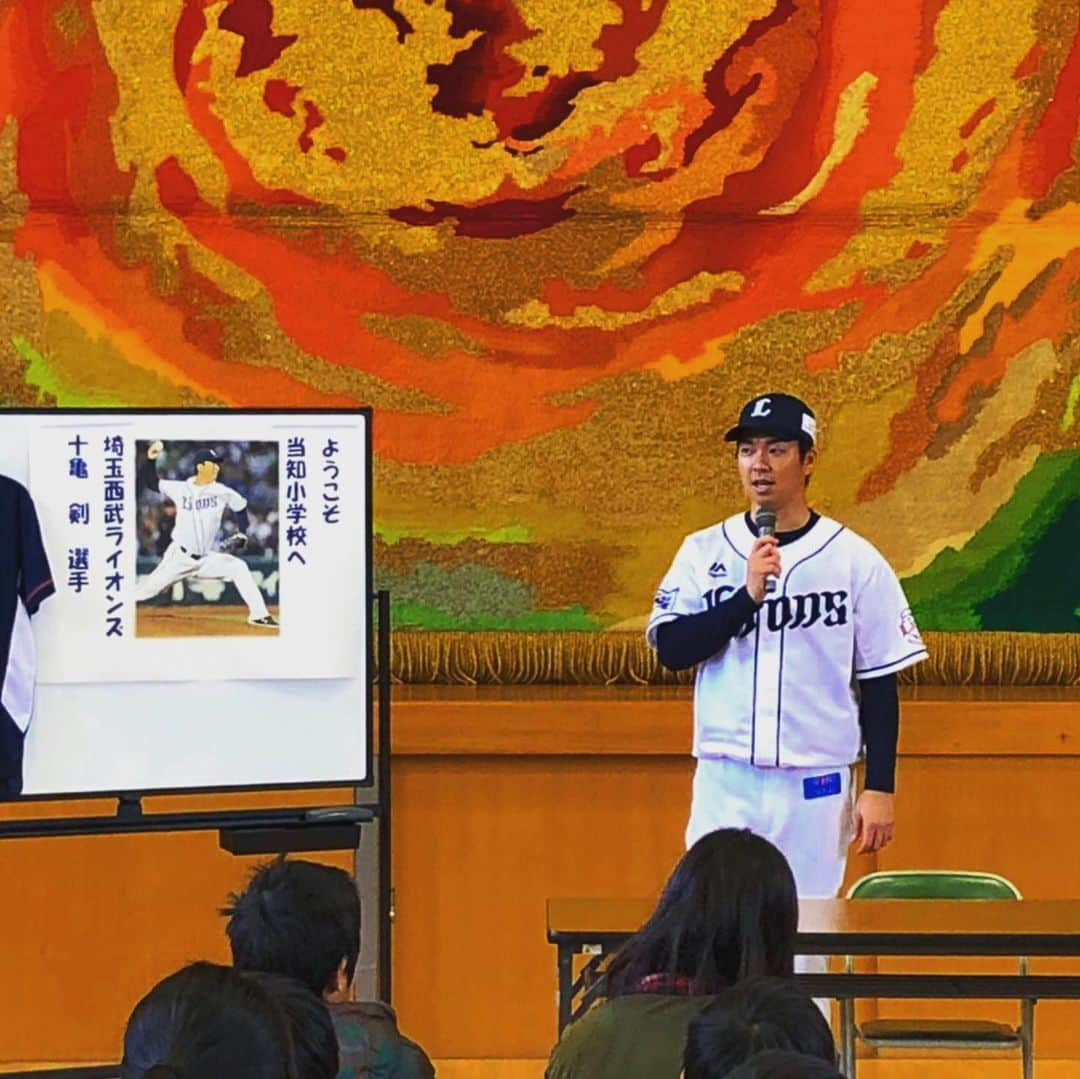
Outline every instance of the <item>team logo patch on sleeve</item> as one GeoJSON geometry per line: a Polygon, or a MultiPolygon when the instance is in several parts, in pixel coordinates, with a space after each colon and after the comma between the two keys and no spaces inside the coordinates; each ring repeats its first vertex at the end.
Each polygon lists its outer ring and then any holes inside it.
{"type": "Polygon", "coordinates": [[[921,637],[910,608],[905,608],[901,613],[899,623],[899,630],[904,639],[914,644],[922,644],[921,637]]]}
{"type": "Polygon", "coordinates": [[[674,607],[675,601],[679,591],[678,587],[670,589],[659,589],[654,600],[654,607],[659,610],[664,611],[669,611],[674,607]]]}

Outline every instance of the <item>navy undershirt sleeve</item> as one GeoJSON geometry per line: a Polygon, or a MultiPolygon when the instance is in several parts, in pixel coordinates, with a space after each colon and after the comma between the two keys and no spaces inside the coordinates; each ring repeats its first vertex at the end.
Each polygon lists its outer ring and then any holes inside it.
{"type": "MultiPolygon", "coordinates": [[[[656,649],[659,660],[667,669],[680,670],[693,666],[710,658],[722,650],[743,625],[751,619],[758,607],[744,586],[715,607],[695,615],[685,615],[659,625],[656,634],[656,649]]],[[[806,534],[820,518],[816,512],[811,511],[807,522],[797,530],[776,534],[781,548],[806,534]]],[[[745,516],[747,526],[754,536],[758,536],[758,527],[748,512],[745,516]]]]}
{"type": "Polygon", "coordinates": [[[247,508],[235,512],[238,529],[240,533],[246,536],[250,528],[250,523],[247,508]]]}
{"type": "Polygon", "coordinates": [[[691,667],[717,654],[752,616],[757,609],[757,605],[745,588],[741,587],[729,597],[714,607],[698,614],[684,615],[659,625],[656,632],[657,655],[663,665],[672,671],[691,667]]]}
{"type": "Polygon", "coordinates": [[[859,681],[859,721],[866,750],[866,788],[889,793],[895,790],[895,774],[899,721],[899,709],[896,674],[892,673],[881,677],[859,681]]]}

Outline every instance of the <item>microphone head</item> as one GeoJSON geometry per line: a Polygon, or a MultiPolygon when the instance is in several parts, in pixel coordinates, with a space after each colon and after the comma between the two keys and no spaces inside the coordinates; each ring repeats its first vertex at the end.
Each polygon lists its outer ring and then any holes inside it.
{"type": "Polygon", "coordinates": [[[777,516],[775,511],[761,507],[756,513],[754,518],[760,534],[763,535],[774,535],[776,530],[777,516]]]}

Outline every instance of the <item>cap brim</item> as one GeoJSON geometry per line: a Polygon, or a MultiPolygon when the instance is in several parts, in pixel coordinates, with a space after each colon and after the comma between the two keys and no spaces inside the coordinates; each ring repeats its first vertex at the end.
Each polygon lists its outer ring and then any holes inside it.
{"type": "Polygon", "coordinates": [[[811,437],[806,433],[792,428],[778,428],[738,425],[727,431],[724,437],[725,442],[735,442],[754,437],[771,437],[787,441],[798,441],[803,438],[811,437]]]}

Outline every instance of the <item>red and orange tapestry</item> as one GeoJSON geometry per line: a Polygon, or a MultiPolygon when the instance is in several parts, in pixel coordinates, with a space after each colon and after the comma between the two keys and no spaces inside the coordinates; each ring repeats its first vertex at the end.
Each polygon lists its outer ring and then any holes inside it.
{"type": "Polygon", "coordinates": [[[598,630],[641,627],[656,583],[683,535],[739,508],[733,458],[719,438],[744,399],[770,388],[794,391],[816,407],[823,438],[813,504],[869,537],[897,568],[926,630],[1074,632],[1080,627],[1080,571],[1073,550],[1080,527],[1080,163],[1080,10],[1074,0],[733,0],[137,0],[17,0],[0,5],[0,185],[0,398],[9,405],[372,405],[375,410],[376,565],[402,626],[465,630],[598,630]]]}

